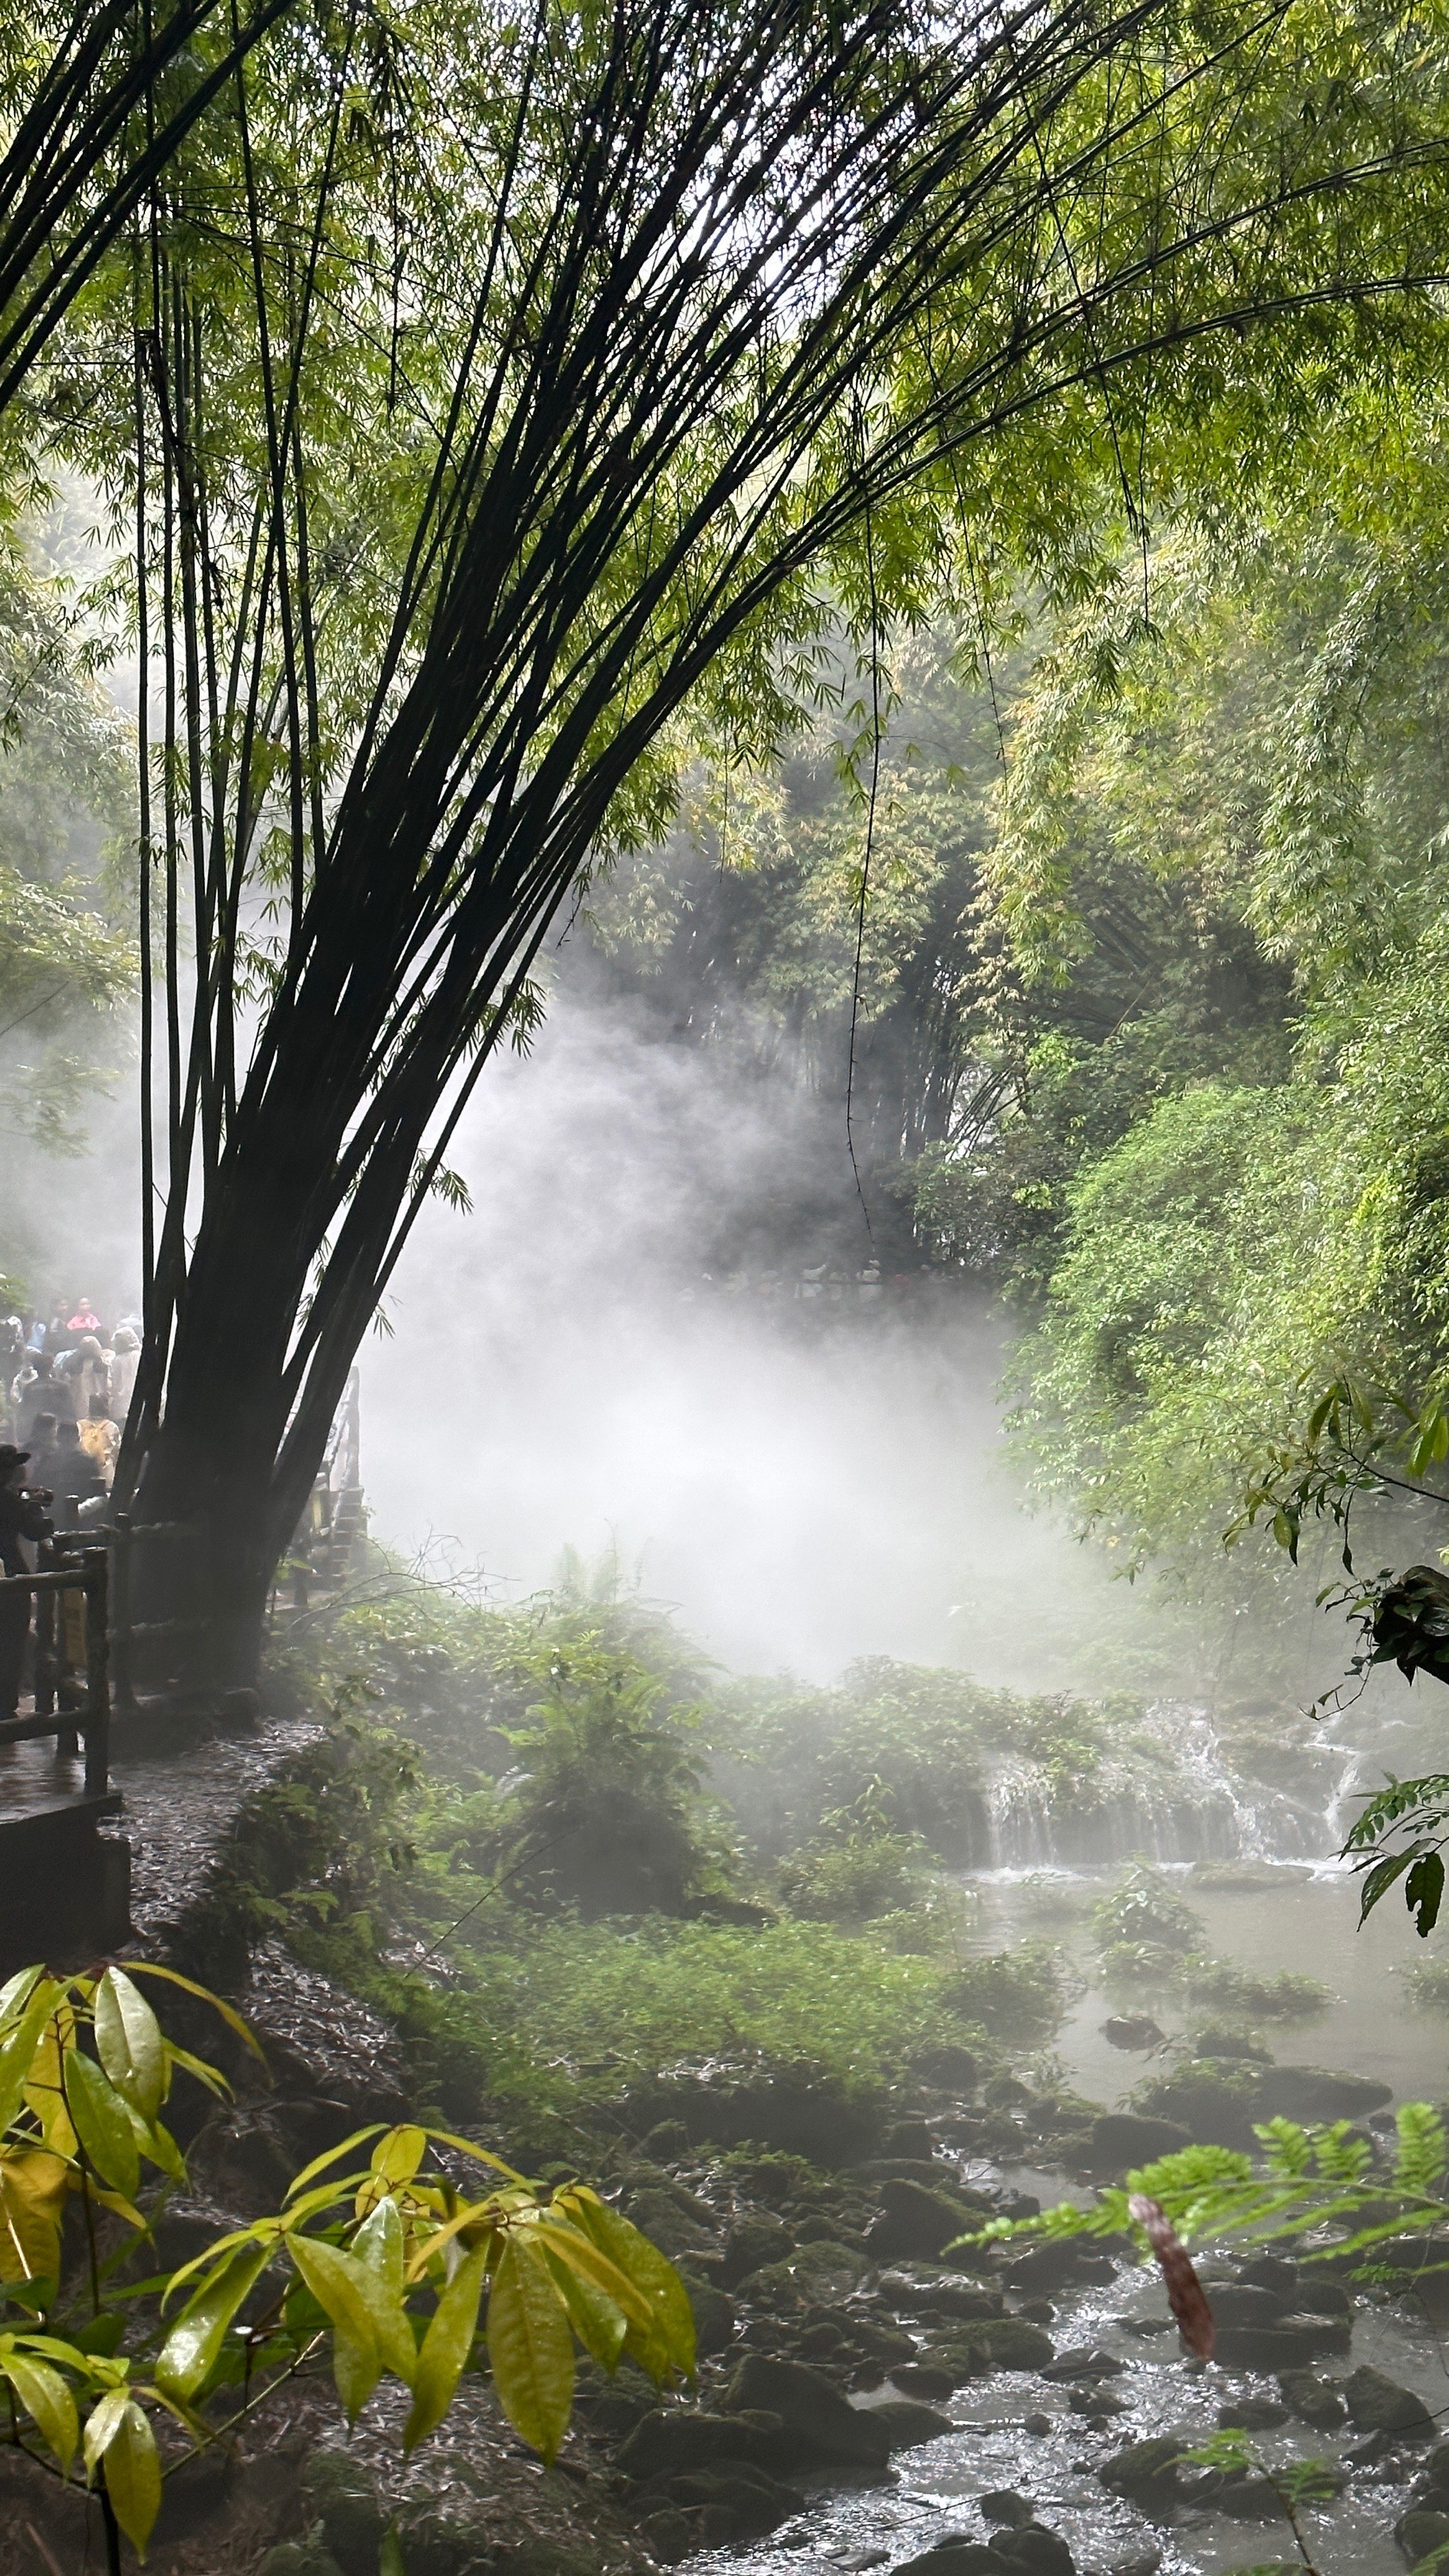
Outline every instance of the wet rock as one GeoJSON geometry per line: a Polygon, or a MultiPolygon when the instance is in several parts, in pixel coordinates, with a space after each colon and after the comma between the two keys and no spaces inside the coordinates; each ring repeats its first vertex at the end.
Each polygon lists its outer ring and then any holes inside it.
{"type": "Polygon", "coordinates": [[[889,2434],[891,2451],[914,2448],[938,2439],[955,2430],[952,2419],[934,2407],[908,2397],[884,2401],[870,2410],[875,2420],[884,2423],[889,2434]]]}
{"type": "Polygon", "coordinates": [[[1431,2504],[1449,2512],[1449,2441],[1440,2441],[1425,2459],[1409,2500],[1411,2505],[1431,2504]]]}
{"type": "Polygon", "coordinates": [[[1334,2429],[1346,2420],[1347,2411],[1342,2394],[1308,2369],[1291,2369],[1278,2374],[1278,2383],[1281,2395],[1290,2415],[1320,2430],[1334,2429]]]}
{"type": "Polygon", "coordinates": [[[1162,2551],[1149,2542],[1110,2562],[1106,2576],[1155,2576],[1161,2565],[1162,2551]]]}
{"type": "Polygon", "coordinates": [[[723,2290],[686,2270],[684,2276],[696,2328],[696,2348],[699,2355],[706,2358],[728,2351],[732,2345],[738,2320],[735,2304],[723,2290]]]}
{"type": "Polygon", "coordinates": [[[921,2052],[910,2061],[910,2072],[923,2083],[946,2089],[968,2090],[974,2087],[978,2077],[978,2060],[968,2048],[946,2043],[921,2052]]]}
{"type": "Polygon", "coordinates": [[[778,2417],[785,2432],[795,2441],[796,2457],[866,2469],[884,2467],[889,2456],[889,2435],[870,2412],[854,2409],[829,2379],[807,2365],[751,2351],[733,2373],[721,2406],[736,2415],[761,2409],[778,2417]]]}
{"type": "Polygon", "coordinates": [[[1011,2528],[1019,2528],[1033,2521],[1035,2510],[1029,2499],[1016,2490],[1005,2489],[985,2492],[978,2499],[979,2508],[984,2520],[993,2525],[1011,2528]]]}
{"type": "Polygon", "coordinates": [[[896,2363],[890,2367],[890,2377],[895,2386],[903,2395],[915,2399],[933,2400],[951,2395],[954,2383],[950,2372],[922,2363],[896,2363]]]}
{"type": "Polygon", "coordinates": [[[1206,2285],[1219,2328],[1269,2325],[1290,2312],[1295,2304],[1292,2282],[1286,2293],[1240,2280],[1219,2282],[1208,2279],[1206,2285]]]}
{"type": "Polygon", "coordinates": [[[684,2513],[677,2509],[668,2509],[646,2515],[639,2528],[652,2556],[664,2565],[678,2564],[696,2548],[698,2538],[696,2527],[684,2513]]]}
{"type": "Polygon", "coordinates": [[[1103,2390],[1097,2383],[1088,2386],[1071,2388],[1067,2402],[1070,2411],[1094,2422],[1105,2423],[1112,2417],[1130,2412],[1129,2402],[1103,2390]]]}
{"type": "Polygon", "coordinates": [[[1186,2456],[1190,2444],[1181,2436],[1156,2436],[1124,2447],[1100,2465],[1096,2474],[1103,2485],[1136,2501],[1152,2503],[1173,2501],[1178,2493],[1180,2465],[1186,2456]]]}
{"type": "Polygon", "coordinates": [[[1282,2499],[1268,2478],[1261,2476],[1227,2481],[1212,2498],[1215,2508],[1234,2519],[1265,2521],[1286,2518],[1282,2499]]]}
{"type": "Polygon", "coordinates": [[[1392,2087],[1351,2073],[1297,2065],[1280,2065],[1264,2072],[1255,2097],[1255,2116],[1259,2119],[1283,2117],[1300,2122],[1324,2122],[1357,2118],[1392,2101],[1392,2087]]]}
{"type": "Polygon", "coordinates": [[[1069,2546],[1058,2534],[1039,2524],[1031,2523],[1021,2528],[997,2533],[989,2545],[992,2558],[1002,2567],[1016,2572],[1016,2576],[1075,2576],[1075,2566],[1069,2546]]]}
{"type": "Polygon", "coordinates": [[[1166,2035],[1151,2017],[1111,2016],[1102,2024],[1102,2034],[1114,2048],[1130,2052],[1144,2051],[1162,2043],[1166,2035]]]}
{"type": "Polygon", "coordinates": [[[804,2509],[804,2496],[748,2463],[736,2460],[684,2473],[669,2482],[668,2497],[677,2507],[701,2509],[712,2545],[735,2543],[763,2536],[804,2509]]]}
{"type": "Polygon", "coordinates": [[[1411,2439],[1432,2439],[1436,2428],[1424,2400],[1371,2366],[1363,2365],[1345,2381],[1342,2392],[1349,2415],[1358,2430],[1371,2433],[1391,2433],[1411,2439]]]}
{"type": "Polygon", "coordinates": [[[672,2193],[645,2190],[630,2197],[629,2214],[633,2224],[673,2259],[719,2251],[717,2237],[681,2208],[672,2193]]]}
{"type": "Polygon", "coordinates": [[[926,2284],[911,2283],[901,2274],[882,2274],[877,2285],[879,2294],[888,2298],[892,2305],[909,2307],[919,2314],[971,2321],[999,2317],[1004,2311],[1003,2292],[994,2285],[972,2281],[962,2276],[946,2276],[926,2284]],[[899,2282],[902,2294],[896,2293],[899,2282]]]}
{"type": "Polygon", "coordinates": [[[571,2545],[535,2536],[494,2551],[493,2557],[487,2562],[488,2576],[598,2576],[598,2554],[571,2545]]]}
{"type": "Polygon", "coordinates": [[[1342,2286],[1310,2271],[1299,2279],[1292,2302],[1294,2312],[1301,2315],[1352,2318],[1355,2312],[1353,2299],[1342,2286]]]}
{"type": "Polygon", "coordinates": [[[1218,2410],[1217,2422],[1222,2428],[1255,2431],[1273,2429],[1289,2420],[1289,2408],[1272,2400],[1247,2398],[1228,2402],[1218,2410]]]}
{"type": "Polygon", "coordinates": [[[728,2287],[735,2286],[748,2275],[785,2259],[794,2249],[794,2235],[775,2213],[767,2211],[755,2211],[737,2221],[726,2236],[718,2277],[728,2287]]]}
{"type": "Polygon", "coordinates": [[[1262,2254],[1240,2266],[1238,2277],[1243,2284],[1266,2290],[1287,2299],[1288,2304],[1311,2308],[1313,2301],[1295,2296],[1299,2286],[1299,2266],[1290,2259],[1280,2255],[1262,2254]]]}
{"type": "Polygon", "coordinates": [[[374,2484],[360,2464],[338,2451],[324,2449],[311,2454],[302,2473],[303,2500],[310,2515],[320,2518],[325,2543],[347,2576],[377,2576],[384,2521],[374,2484]]]}
{"type": "Polygon", "coordinates": [[[1394,2536],[1407,2562],[1413,2566],[1449,2542],[1449,2513],[1416,2506],[1406,2512],[1394,2526],[1394,2536]]]}
{"type": "Polygon", "coordinates": [[[922,2348],[922,2359],[927,2365],[948,2377],[953,2389],[986,2375],[991,2366],[981,2344],[962,2334],[947,2337],[933,2338],[922,2348]]]}
{"type": "Polygon", "coordinates": [[[1111,2279],[1116,2269],[1110,2256],[1088,2248],[1073,2240],[1037,2244],[1010,2264],[1002,2276],[1013,2291],[1055,2293],[1073,2283],[1111,2279]]]}
{"type": "Polygon", "coordinates": [[[867,2231],[866,2242],[876,2260],[914,2258],[935,2259],[947,2244],[967,2231],[972,2223],[972,2211],[964,2203],[918,2181],[897,2177],[879,2183],[880,2214],[867,2231]]]}
{"type": "Polygon", "coordinates": [[[1192,2133],[1172,2121],[1129,2112],[1111,2112],[1100,2115],[1091,2125],[1090,2140],[1092,2162],[1104,2170],[1123,2171],[1151,2162],[1192,2143],[1192,2133]]]}
{"type": "Polygon", "coordinates": [[[944,2540],[931,2549],[895,2567],[891,2576],[1001,2576],[1001,2565],[988,2546],[968,2540],[944,2540]]]}
{"type": "MultiPolygon", "coordinates": [[[[435,2505],[421,2499],[404,2507],[397,2519],[399,2539],[407,2576],[460,2576],[476,2560],[483,2559],[485,2566],[496,2541],[496,2521],[486,2500],[451,2500],[445,2505],[435,2505]]],[[[312,2570],[295,2569],[268,2570],[268,2576],[312,2576],[312,2570]]]]}
{"type": "Polygon", "coordinates": [[[1092,2347],[1079,2347],[1061,2351],[1042,2371],[1042,2376],[1054,2382],[1071,2382],[1101,2378],[1121,2373],[1128,2367],[1123,2360],[1107,2351],[1092,2347]]]}
{"type": "Polygon", "coordinates": [[[787,2443],[778,2417],[759,2422],[707,2412],[673,2408],[650,2411],[630,2434],[619,2452],[618,2465],[625,2476],[643,2483],[673,2477],[724,2462],[746,2462],[770,2472],[779,2466],[787,2443]]]}
{"type": "Polygon", "coordinates": [[[1346,2354],[1350,2350],[1352,2329],[1350,2320],[1289,2315],[1270,2325],[1219,2326],[1215,2357],[1222,2367],[1265,2373],[1299,2369],[1323,2354],[1346,2354]]]}
{"type": "Polygon", "coordinates": [[[934,2142],[930,2129],[923,2120],[906,2120],[897,2123],[886,2135],[882,2143],[884,2157],[889,2158],[921,2159],[930,2162],[934,2155],[934,2142]]]}
{"type": "Polygon", "coordinates": [[[1004,2316],[998,2319],[987,2320],[972,2330],[967,2340],[983,2353],[990,2369],[1008,2371],[1046,2371],[1055,2358],[1055,2349],[1050,2337],[1041,2326],[1019,2317],[1004,2316]]]}

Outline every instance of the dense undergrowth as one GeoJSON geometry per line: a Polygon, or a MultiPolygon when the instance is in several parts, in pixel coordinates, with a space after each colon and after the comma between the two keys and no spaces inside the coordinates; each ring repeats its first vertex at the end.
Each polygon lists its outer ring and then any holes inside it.
{"type": "MultiPolygon", "coordinates": [[[[1076,1975],[1052,1922],[1005,1954],[986,1951],[970,1891],[949,1873],[971,1854],[993,1768],[1031,1761],[1042,1796],[1072,1801],[1128,1760],[1167,1762],[1136,1706],[1023,1700],[952,1674],[872,1661],[831,1691],[718,1677],[667,1618],[629,1595],[592,1599],[578,1582],[514,1608],[480,1607],[453,1593],[404,1582],[277,1647],[273,1683],[326,1722],[283,1780],[262,1793],[212,1898],[210,1938],[273,1936],[396,2021],[426,2099],[452,2119],[488,2111],[521,2148],[566,2157],[581,2135],[629,2134],[648,2088],[777,2087],[868,2124],[921,2064],[965,2048],[990,2070],[1044,2049],[1061,2021],[1076,1975]]],[[[1146,1878],[1127,1881],[1103,1945],[1126,1955],[1135,1907],[1161,1931],[1146,1878]]],[[[1295,2008],[1294,1999],[1255,1989],[1232,2000],[1251,2019],[1295,2008]]],[[[1186,1943],[1203,1996],[1234,1971],[1186,1943]]]]}

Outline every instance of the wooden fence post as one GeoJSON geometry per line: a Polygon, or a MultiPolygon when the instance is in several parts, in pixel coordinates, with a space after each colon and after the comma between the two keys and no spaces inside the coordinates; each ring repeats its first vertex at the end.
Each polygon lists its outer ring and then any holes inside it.
{"type": "Polygon", "coordinates": [[[109,1788],[109,1734],[110,1710],[108,1616],[108,1552],[104,1547],[84,1549],[82,1557],[86,1615],[87,1698],[84,1721],[85,1755],[85,1788],[87,1796],[104,1796],[109,1788]]]}

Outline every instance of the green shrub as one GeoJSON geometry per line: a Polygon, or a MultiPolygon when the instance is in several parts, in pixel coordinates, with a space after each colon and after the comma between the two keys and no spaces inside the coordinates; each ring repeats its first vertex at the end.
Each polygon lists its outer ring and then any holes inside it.
{"type": "Polygon", "coordinates": [[[1418,2010],[1449,2013],[1449,1959],[1438,1958],[1421,1962],[1410,1967],[1405,1978],[1405,1988],[1411,2005],[1418,2010]]]}
{"type": "Polygon", "coordinates": [[[1253,2021],[1270,2020],[1288,2021],[1312,2019],[1325,2011],[1334,1999],[1331,1989],[1311,1976],[1285,1971],[1273,1976],[1261,1976],[1232,1961],[1207,1959],[1188,1962],[1185,1984],[1191,2002],[1253,2021]]]}
{"type": "Polygon", "coordinates": [[[1182,1955],[1199,1950],[1207,1932],[1201,1917],[1179,1897],[1168,1881],[1145,1862],[1133,1862],[1113,1889],[1092,1907],[1092,1919],[1099,1948],[1104,1952],[1149,1947],[1154,1951],[1182,1955]]]}

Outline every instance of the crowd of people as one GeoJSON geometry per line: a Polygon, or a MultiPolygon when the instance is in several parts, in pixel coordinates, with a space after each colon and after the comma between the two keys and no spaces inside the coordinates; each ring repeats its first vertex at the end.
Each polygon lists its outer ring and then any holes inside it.
{"type": "Polygon", "coordinates": [[[125,1315],[108,1330],[85,1297],[57,1301],[50,1314],[0,1316],[0,1443],[28,1453],[25,1485],[51,1493],[57,1518],[70,1519],[81,1504],[109,1495],[122,1433],[141,1357],[141,1319],[125,1315]]]}

